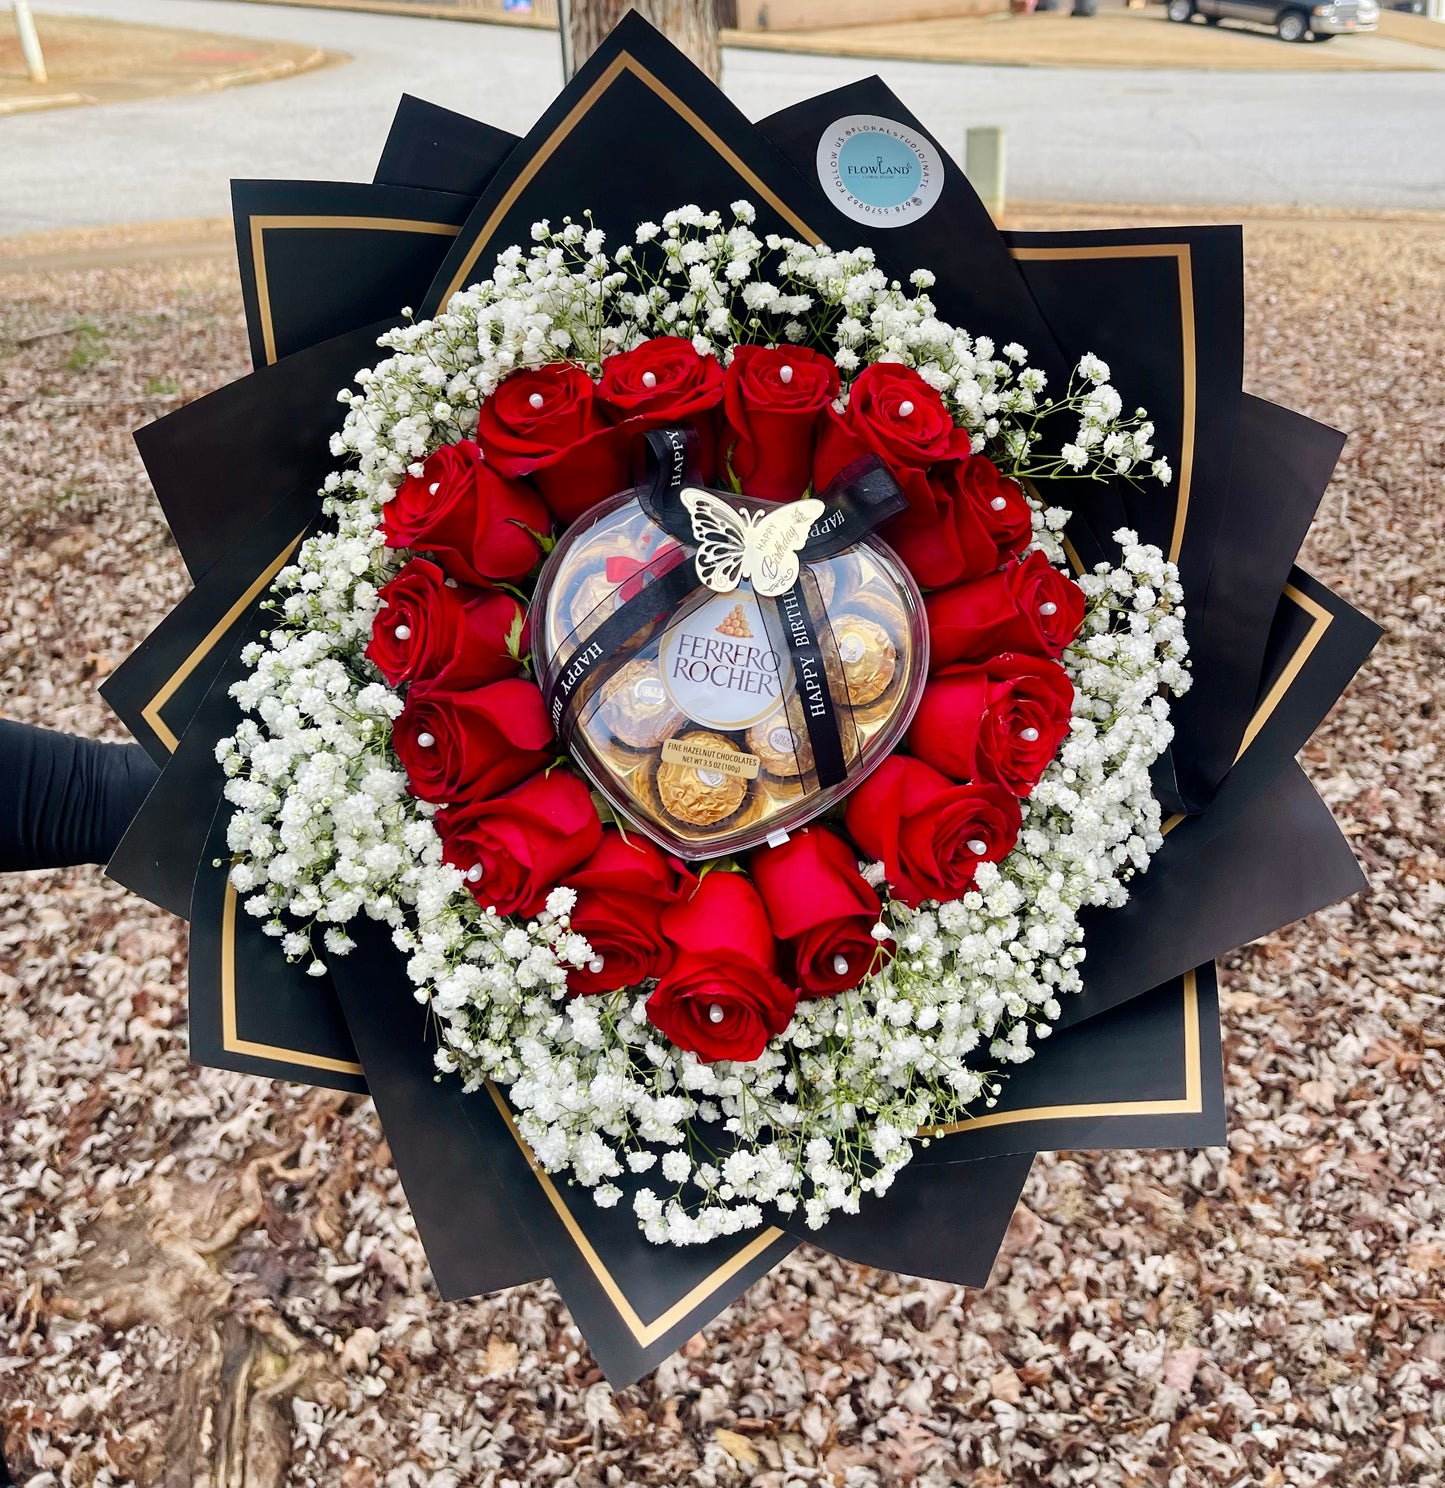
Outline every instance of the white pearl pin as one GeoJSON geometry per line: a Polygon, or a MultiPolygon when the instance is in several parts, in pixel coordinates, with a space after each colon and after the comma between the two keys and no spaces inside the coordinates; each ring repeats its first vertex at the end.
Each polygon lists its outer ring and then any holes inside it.
{"type": "Polygon", "coordinates": [[[791,365],[785,365],[780,368],[779,375],[780,381],[785,385],[790,384],[793,379],[794,374],[794,370],[791,365]]]}
{"type": "Polygon", "coordinates": [[[466,871],[465,877],[468,882],[472,883],[476,883],[480,881],[483,875],[483,870],[480,864],[475,864],[466,871]]]}
{"type": "Polygon", "coordinates": [[[718,1024],[722,1022],[725,1016],[723,1008],[719,1005],[715,1003],[709,1006],[708,1015],[709,1021],[713,1024],[718,1024]]]}
{"type": "Polygon", "coordinates": [[[393,634],[397,640],[406,641],[410,639],[412,633],[409,626],[403,624],[395,627],[393,634]]]}
{"type": "Polygon", "coordinates": [[[528,397],[529,405],[535,410],[540,410],[544,405],[544,399],[542,393],[535,392],[528,397]]]}
{"type": "Polygon", "coordinates": [[[967,843],[968,849],[976,856],[983,856],[987,850],[987,845],[982,839],[970,839],[967,843]]]}
{"type": "Polygon", "coordinates": [[[420,732],[417,737],[417,742],[420,747],[425,748],[430,748],[435,746],[436,741],[434,735],[428,732],[420,732]]]}
{"type": "Polygon", "coordinates": [[[605,961],[603,957],[594,957],[588,964],[588,971],[595,975],[603,972],[605,961]]]}
{"type": "Polygon", "coordinates": [[[992,510],[997,512],[1005,509],[1007,505],[1006,497],[998,496],[991,500],[990,505],[992,510]]]}
{"type": "Polygon", "coordinates": [[[1056,603],[1050,601],[1046,601],[1039,605],[1039,613],[1046,617],[1051,617],[1056,613],[1058,607],[1056,603]]]}
{"type": "Polygon", "coordinates": [[[1039,737],[1039,730],[1031,726],[1024,728],[1021,732],[1021,737],[1026,741],[1031,743],[1037,741],[1039,737]]]}
{"type": "Polygon", "coordinates": [[[655,388],[657,381],[656,373],[649,371],[643,373],[642,380],[644,386],[650,389],[655,388]]]}
{"type": "Polygon", "coordinates": [[[898,411],[901,417],[909,417],[914,411],[914,405],[910,400],[905,400],[900,403],[898,411]]]}
{"type": "Polygon", "coordinates": [[[844,955],[840,953],[834,955],[832,963],[834,974],[840,976],[847,974],[849,967],[848,958],[844,955]]]}
{"type": "Polygon", "coordinates": [[[429,485],[429,494],[436,495],[439,490],[439,482],[434,482],[429,485]]]}

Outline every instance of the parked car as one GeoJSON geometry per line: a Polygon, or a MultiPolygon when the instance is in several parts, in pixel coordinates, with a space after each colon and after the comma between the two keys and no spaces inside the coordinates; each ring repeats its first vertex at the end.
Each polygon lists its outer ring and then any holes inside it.
{"type": "Polygon", "coordinates": [[[1186,23],[1199,16],[1212,25],[1223,19],[1241,20],[1271,27],[1282,41],[1331,40],[1335,35],[1374,30],[1378,27],[1379,0],[1327,0],[1323,3],[1302,3],[1298,0],[1167,0],[1166,13],[1171,22],[1186,23]]]}

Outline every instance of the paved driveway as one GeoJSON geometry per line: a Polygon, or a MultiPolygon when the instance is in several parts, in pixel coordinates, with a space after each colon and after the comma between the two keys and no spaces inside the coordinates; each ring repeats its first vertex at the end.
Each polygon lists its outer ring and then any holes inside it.
{"type": "MultiPolygon", "coordinates": [[[[1260,74],[1003,67],[848,59],[728,50],[724,84],[742,109],[754,117],[876,69],[949,146],[959,147],[968,124],[1007,126],[1011,196],[1031,200],[1445,209],[1445,73],[1260,74]]],[[[44,9],[301,41],[348,53],[351,62],[302,77],[212,94],[0,118],[0,233],[144,220],[224,215],[230,176],[299,176],[369,179],[397,98],[406,90],[517,131],[525,131],[561,82],[556,37],[545,31],[370,14],[249,5],[229,0],[41,0],[44,9]]]]}

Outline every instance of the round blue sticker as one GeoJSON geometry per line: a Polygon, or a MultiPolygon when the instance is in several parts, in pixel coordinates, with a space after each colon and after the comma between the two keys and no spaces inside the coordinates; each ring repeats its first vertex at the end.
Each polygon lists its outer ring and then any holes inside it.
{"type": "Polygon", "coordinates": [[[924,216],[936,200],[943,183],[942,163],[932,143],[917,130],[881,116],[856,115],[840,119],[824,131],[818,146],[817,165],[820,182],[837,207],[849,218],[891,228],[924,216]]]}
{"type": "Polygon", "coordinates": [[[914,151],[894,136],[875,130],[865,130],[853,135],[845,141],[838,153],[838,174],[852,196],[876,208],[893,208],[914,197],[923,166],[914,151]]]}

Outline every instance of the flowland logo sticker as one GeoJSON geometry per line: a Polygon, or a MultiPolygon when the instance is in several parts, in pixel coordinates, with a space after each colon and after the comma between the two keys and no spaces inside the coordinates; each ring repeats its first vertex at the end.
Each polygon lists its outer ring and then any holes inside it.
{"type": "Polygon", "coordinates": [[[934,145],[917,130],[881,116],[853,115],[836,120],[821,136],[816,156],[819,181],[835,205],[849,218],[883,227],[900,226],[926,215],[938,198],[944,182],[943,163],[934,145]]]}

